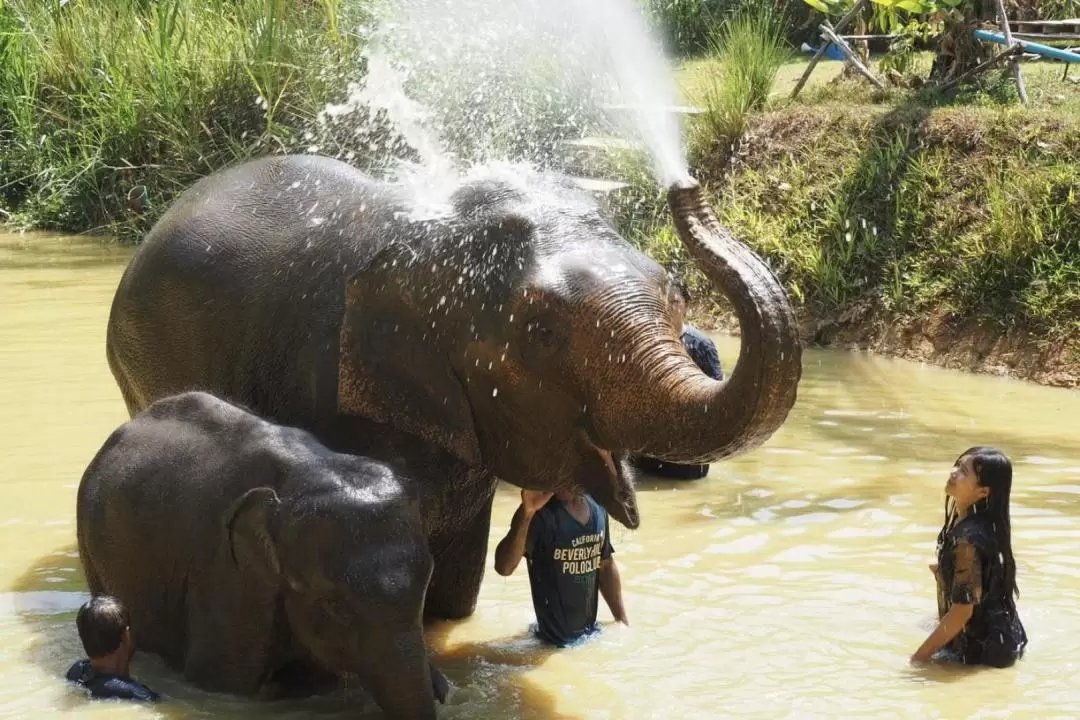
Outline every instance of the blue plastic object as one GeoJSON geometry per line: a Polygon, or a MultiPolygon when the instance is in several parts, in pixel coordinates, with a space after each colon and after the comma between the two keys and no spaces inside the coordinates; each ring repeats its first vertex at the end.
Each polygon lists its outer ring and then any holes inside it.
{"type": "Polygon", "coordinates": [[[830,43],[827,48],[825,54],[825,58],[832,60],[843,60],[845,56],[839,47],[835,43],[830,43]]]}
{"type": "MultiPolygon", "coordinates": [[[[1080,63],[1080,54],[1074,53],[1038,43],[1031,42],[1014,38],[1013,42],[1020,45],[1026,51],[1070,63],[1080,63]]],[[[975,30],[974,34],[978,39],[1003,45],[1007,45],[1004,34],[990,32],[983,30],[975,30]]]]}

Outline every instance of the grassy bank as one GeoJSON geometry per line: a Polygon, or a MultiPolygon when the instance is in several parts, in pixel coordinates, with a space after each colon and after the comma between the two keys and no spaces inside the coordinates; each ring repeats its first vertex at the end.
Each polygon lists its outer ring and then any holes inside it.
{"type": "MultiPolygon", "coordinates": [[[[1070,348],[1080,378],[1080,85],[1060,80],[1060,65],[1024,63],[1033,108],[1019,108],[1012,87],[1002,82],[947,98],[908,89],[872,92],[861,82],[837,81],[839,63],[823,63],[797,102],[786,99],[805,64],[764,47],[746,24],[707,59],[689,61],[680,76],[687,100],[710,110],[688,132],[694,173],[707,183],[721,218],[774,265],[811,327],[854,316],[884,322],[946,316],[1002,329],[1022,328],[1029,345],[1070,348]]],[[[6,0],[0,13],[0,212],[15,226],[74,232],[101,231],[125,240],[140,237],[177,193],[207,173],[256,154],[310,150],[340,156],[366,169],[406,152],[378,122],[323,124],[318,115],[327,103],[340,103],[364,70],[361,39],[350,31],[364,23],[369,2],[336,0],[16,0],[6,0]]],[[[611,198],[621,228],[657,259],[700,283],[673,232],[651,173],[639,157],[612,173],[635,183],[634,191],[611,198]]]]}
{"type": "Polygon", "coordinates": [[[305,147],[317,114],[328,101],[340,101],[345,84],[359,72],[360,41],[350,31],[362,23],[362,3],[339,0],[85,0],[5,0],[0,9],[0,199],[9,224],[72,232],[103,230],[119,236],[134,236],[147,228],[170,197],[202,175],[250,155],[305,147]]]}
{"type": "MultiPolygon", "coordinates": [[[[954,323],[976,322],[994,332],[1022,329],[1032,352],[1060,347],[1080,370],[1080,86],[1060,79],[1061,65],[1027,64],[1024,70],[1035,105],[1027,110],[1015,104],[1011,85],[997,84],[950,99],[916,91],[871,92],[863,82],[837,80],[836,63],[795,103],[786,98],[805,64],[797,61],[782,68],[768,108],[749,117],[747,131],[731,154],[731,143],[695,146],[695,165],[708,184],[721,219],[764,256],[781,275],[811,329],[847,316],[899,322],[946,315],[954,323]]],[[[719,71],[706,61],[689,64],[682,76],[688,100],[709,104],[707,76],[719,71]]],[[[661,228],[646,240],[652,252],[679,266],[685,259],[669,228],[661,228]]]]}

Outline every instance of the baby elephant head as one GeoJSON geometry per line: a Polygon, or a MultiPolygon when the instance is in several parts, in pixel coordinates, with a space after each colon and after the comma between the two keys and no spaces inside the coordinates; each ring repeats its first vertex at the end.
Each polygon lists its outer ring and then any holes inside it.
{"type": "Polygon", "coordinates": [[[252,602],[282,602],[291,634],[324,668],[338,675],[356,675],[383,709],[395,717],[425,717],[434,699],[433,682],[445,697],[445,678],[429,666],[422,628],[422,607],[433,564],[420,528],[395,489],[384,485],[375,490],[344,485],[333,488],[305,488],[301,494],[281,496],[270,487],[252,488],[235,501],[225,516],[226,538],[230,561],[252,589],[252,602]]]}

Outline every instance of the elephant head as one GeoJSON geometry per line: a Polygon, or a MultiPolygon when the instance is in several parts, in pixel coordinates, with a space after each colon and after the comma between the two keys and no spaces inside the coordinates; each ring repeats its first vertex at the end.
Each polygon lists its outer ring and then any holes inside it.
{"type": "Polygon", "coordinates": [[[375,485],[359,488],[344,484],[318,483],[300,493],[281,496],[271,487],[256,487],[244,493],[231,504],[223,518],[225,542],[235,567],[243,569],[253,603],[281,604],[293,635],[318,663],[334,673],[358,675],[384,709],[413,701],[423,707],[423,697],[413,697],[419,691],[430,698],[434,678],[445,683],[440,673],[428,664],[421,619],[424,595],[433,567],[421,526],[411,527],[412,512],[396,498],[402,497],[400,489],[383,475],[375,485]]]}
{"type": "Polygon", "coordinates": [[[664,269],[617,234],[591,197],[555,175],[471,179],[455,192],[452,211],[440,219],[399,221],[398,238],[348,283],[339,368],[339,409],[393,424],[527,489],[551,490],[580,485],[623,524],[633,529],[640,524],[633,486],[621,460],[630,452],[681,462],[710,462],[760,445],[782,424],[795,400],[801,369],[801,351],[794,318],[783,288],[764,262],[717,223],[695,182],[670,190],[668,199],[681,238],[706,275],[734,304],[741,326],[741,351],[735,370],[725,382],[714,381],[699,370],[680,344],[679,291],[664,269]]]}

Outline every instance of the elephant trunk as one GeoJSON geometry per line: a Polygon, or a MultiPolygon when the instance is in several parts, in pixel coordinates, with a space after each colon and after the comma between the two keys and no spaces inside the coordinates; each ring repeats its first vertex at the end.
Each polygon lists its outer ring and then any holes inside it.
{"type": "Polygon", "coordinates": [[[768,266],[719,222],[706,203],[700,185],[692,179],[686,184],[670,188],[668,198],[677,230],[685,246],[711,282],[719,287],[735,308],[741,330],[741,346],[737,364],[727,381],[714,381],[695,365],[674,338],[662,338],[662,347],[638,354],[636,366],[644,375],[642,387],[652,422],[625,418],[616,432],[630,450],[668,461],[708,463],[755,448],[765,442],[783,424],[796,399],[797,386],[801,377],[801,347],[794,314],[783,287],[768,266]]]}

